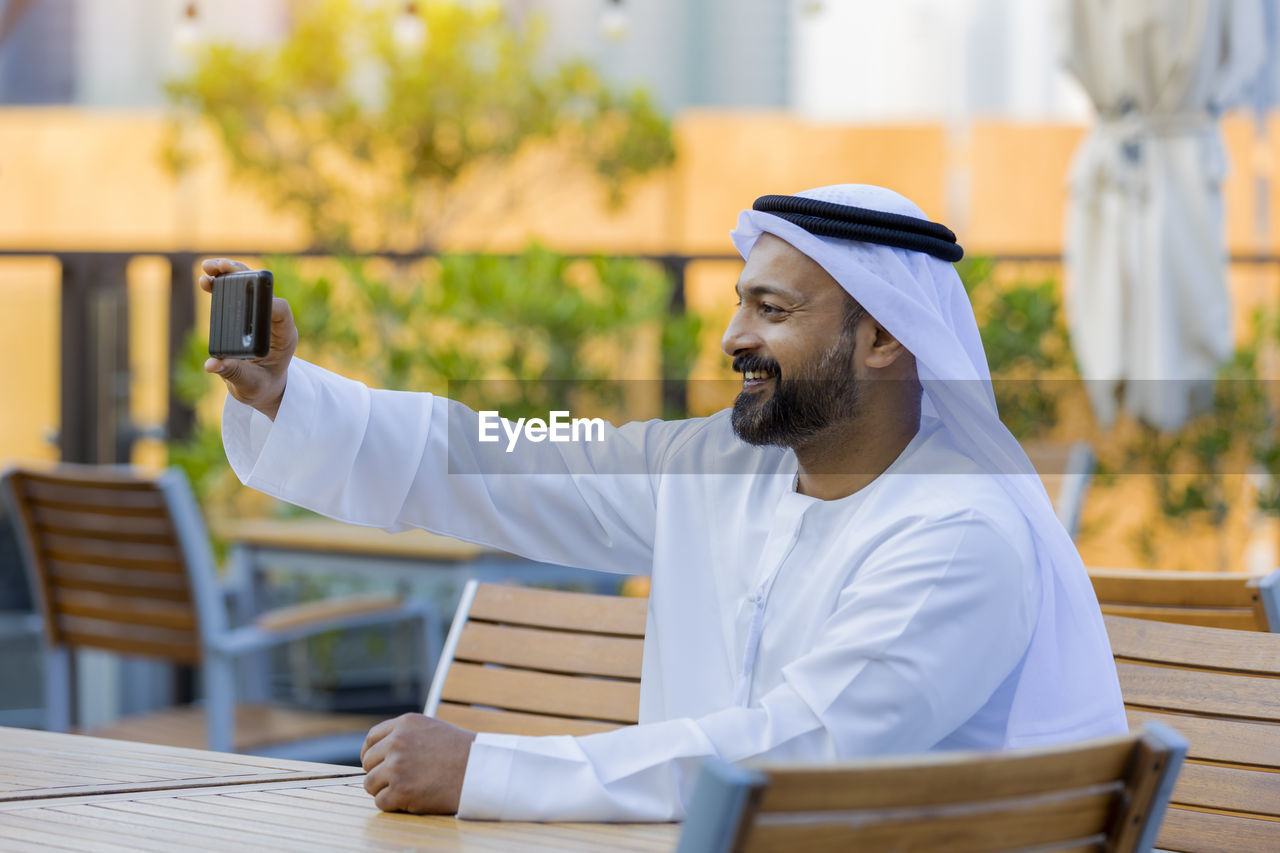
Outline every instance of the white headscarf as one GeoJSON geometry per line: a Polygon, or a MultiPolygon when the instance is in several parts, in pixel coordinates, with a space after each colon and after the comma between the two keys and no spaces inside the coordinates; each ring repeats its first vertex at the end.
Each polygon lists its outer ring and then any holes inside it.
{"type": "MultiPolygon", "coordinates": [[[[923,391],[922,414],[939,418],[963,452],[997,479],[1023,511],[1034,534],[1043,592],[1037,623],[1025,660],[1023,672],[1056,672],[1056,678],[1022,678],[1013,699],[1007,741],[1010,746],[1025,746],[1118,733],[1127,729],[1110,647],[1096,599],[1078,552],[1059,520],[1040,480],[1020,444],[999,419],[989,372],[973,310],[953,265],[924,253],[864,242],[817,236],[773,214],[744,210],[731,237],[744,260],[762,233],[771,232],[817,262],[882,326],[914,354],[923,391]],[[1080,709],[1073,719],[1062,719],[1065,708],[1080,709]]],[[[798,196],[927,219],[920,209],[901,195],[877,186],[850,184],[807,190],[798,196]]]]}

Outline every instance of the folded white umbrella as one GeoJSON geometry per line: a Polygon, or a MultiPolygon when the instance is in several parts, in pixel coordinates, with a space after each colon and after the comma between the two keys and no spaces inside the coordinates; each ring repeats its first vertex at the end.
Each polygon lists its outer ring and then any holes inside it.
{"type": "Polygon", "coordinates": [[[1067,307],[1073,345],[1098,420],[1110,425],[1121,406],[1153,426],[1176,430],[1192,413],[1233,344],[1222,223],[1221,182],[1228,167],[1216,120],[1225,107],[1243,102],[1265,65],[1268,48],[1264,0],[1066,0],[1067,64],[1093,101],[1098,119],[1078,150],[1071,170],[1065,255],[1068,284],[1067,307]]]}

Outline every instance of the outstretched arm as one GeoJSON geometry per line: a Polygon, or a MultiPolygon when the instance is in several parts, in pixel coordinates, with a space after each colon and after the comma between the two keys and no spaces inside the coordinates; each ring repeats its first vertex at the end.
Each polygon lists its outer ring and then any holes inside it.
{"type": "MultiPolygon", "coordinates": [[[[208,359],[204,368],[225,380],[229,394],[223,417],[223,439],[231,465],[245,485],[342,521],[391,529],[415,526],[547,562],[636,574],[649,572],[653,537],[656,475],[666,447],[680,427],[656,421],[617,429],[603,422],[588,440],[566,444],[522,442],[516,453],[507,453],[509,436],[499,423],[483,423],[467,407],[432,395],[372,390],[294,358],[299,336],[287,301],[277,297],[273,303],[270,353],[262,359],[208,359]]],[[[217,276],[248,269],[242,262],[221,258],[204,260],[200,286],[209,293],[217,276]]]]}

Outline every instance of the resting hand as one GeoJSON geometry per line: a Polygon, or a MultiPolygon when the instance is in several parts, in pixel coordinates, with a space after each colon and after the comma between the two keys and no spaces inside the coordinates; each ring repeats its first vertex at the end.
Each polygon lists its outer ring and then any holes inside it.
{"type": "MultiPolygon", "coordinates": [[[[284,394],[288,365],[296,349],[299,336],[287,300],[273,298],[269,354],[261,359],[220,359],[211,357],[204,364],[205,371],[219,375],[226,383],[229,392],[235,399],[260,411],[274,420],[284,394]]],[[[244,263],[224,258],[205,259],[202,264],[203,274],[199,280],[200,287],[207,292],[212,293],[214,279],[220,275],[250,269],[244,263]]]]}
{"type": "Polygon", "coordinates": [[[453,814],[457,812],[470,749],[476,733],[415,713],[410,713],[378,724],[370,730],[362,749],[361,762],[366,772],[364,787],[374,797],[377,807],[384,811],[405,811],[418,814],[453,814]]]}

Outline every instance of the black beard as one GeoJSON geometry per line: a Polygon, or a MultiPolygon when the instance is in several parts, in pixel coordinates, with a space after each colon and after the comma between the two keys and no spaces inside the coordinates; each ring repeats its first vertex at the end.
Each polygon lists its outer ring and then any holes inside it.
{"type": "Polygon", "coordinates": [[[794,379],[783,377],[776,362],[756,357],[745,356],[735,360],[735,370],[768,369],[774,377],[775,389],[765,400],[756,399],[763,393],[742,391],[735,400],[731,417],[731,425],[739,439],[756,446],[799,447],[834,422],[854,417],[858,409],[858,384],[853,375],[853,335],[842,334],[836,344],[813,365],[803,367],[794,379]]]}

